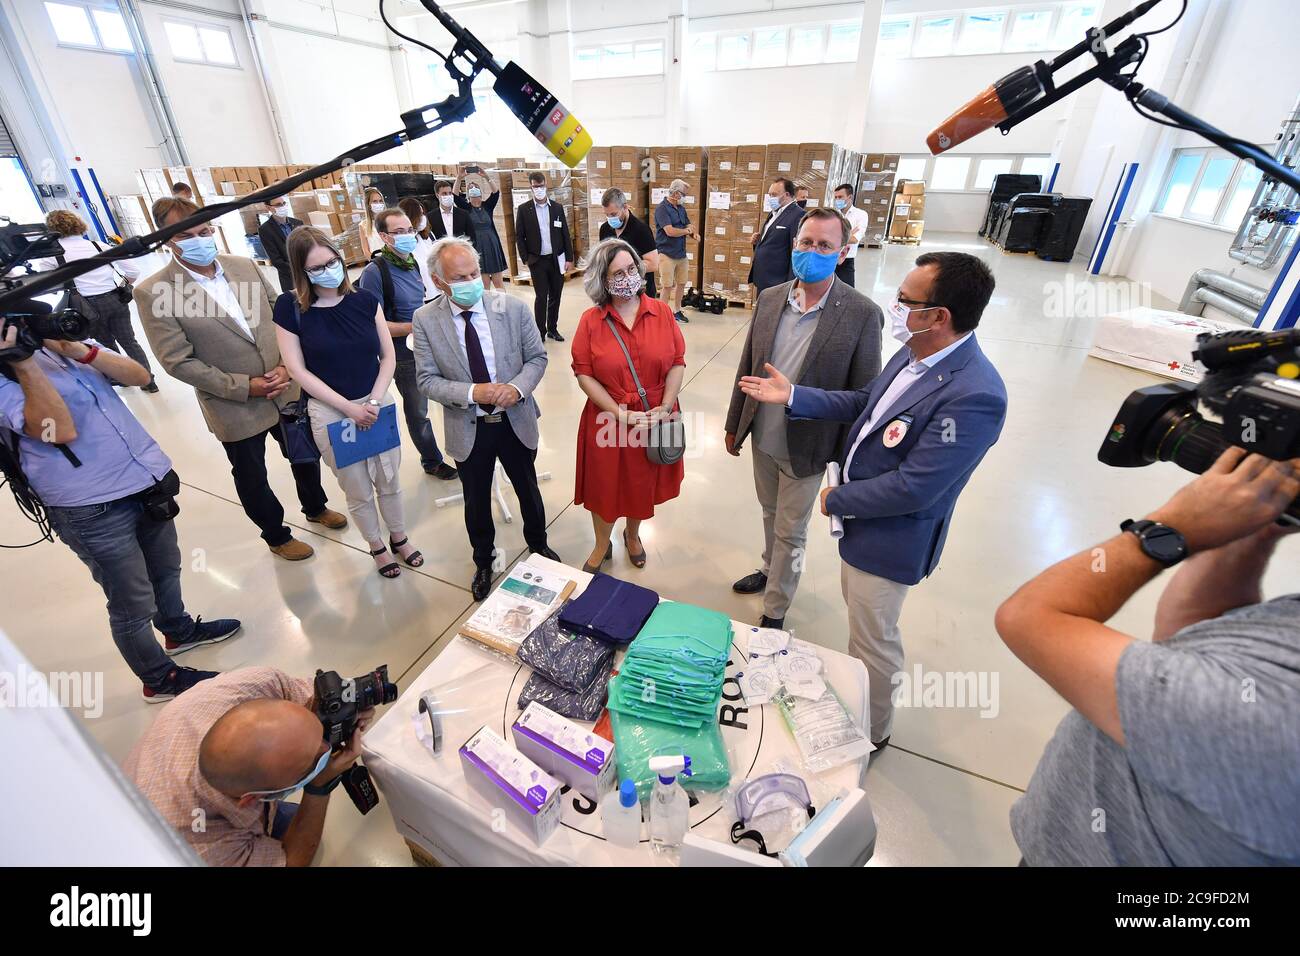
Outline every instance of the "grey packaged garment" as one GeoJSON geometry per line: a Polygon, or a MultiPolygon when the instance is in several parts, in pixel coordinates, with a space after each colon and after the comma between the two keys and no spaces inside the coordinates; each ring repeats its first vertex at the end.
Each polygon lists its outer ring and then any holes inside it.
{"type": "Polygon", "coordinates": [[[558,610],[526,637],[516,652],[518,658],[551,683],[570,692],[585,692],[602,672],[607,679],[612,667],[615,650],[614,646],[587,636],[570,632],[560,626],[558,610]]]}
{"type": "Polygon", "coordinates": [[[556,685],[539,673],[534,673],[525,686],[518,700],[519,709],[525,709],[532,701],[538,701],[555,712],[575,720],[595,721],[605,708],[607,686],[612,668],[607,665],[603,672],[598,673],[589,687],[581,691],[572,691],[556,685]]]}

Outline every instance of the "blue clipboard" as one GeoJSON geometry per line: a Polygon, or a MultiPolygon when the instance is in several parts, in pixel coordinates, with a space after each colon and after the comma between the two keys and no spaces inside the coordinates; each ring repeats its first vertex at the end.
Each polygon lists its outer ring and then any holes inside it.
{"type": "Polygon", "coordinates": [[[351,420],[343,419],[327,424],[327,433],[335,459],[335,467],[342,468],[375,456],[400,445],[400,434],[398,430],[395,404],[389,404],[382,408],[374,425],[364,430],[356,426],[351,420]]]}

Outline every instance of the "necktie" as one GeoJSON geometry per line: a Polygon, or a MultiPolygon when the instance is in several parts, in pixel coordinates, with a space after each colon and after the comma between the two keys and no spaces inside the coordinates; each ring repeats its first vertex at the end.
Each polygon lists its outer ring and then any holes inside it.
{"type": "MultiPolygon", "coordinates": [[[[474,384],[490,383],[491,379],[477,331],[472,321],[473,312],[467,310],[460,313],[465,323],[465,333],[464,338],[468,364],[474,384]]],[[[496,407],[483,405],[483,409],[488,414],[493,414],[496,407]]]]}

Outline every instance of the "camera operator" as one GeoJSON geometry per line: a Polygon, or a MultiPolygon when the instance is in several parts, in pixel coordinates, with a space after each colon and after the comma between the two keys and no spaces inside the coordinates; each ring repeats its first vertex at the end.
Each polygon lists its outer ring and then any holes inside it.
{"type": "Polygon", "coordinates": [[[312,680],[295,678],[267,666],[229,671],[205,683],[164,709],[127,758],[122,768],[171,826],[180,832],[204,861],[215,866],[309,866],[320,844],[330,793],[360,754],[361,733],[373,715],[373,710],[359,711],[356,730],[345,746],[332,756],[324,738],[321,721],[316,715],[312,680]],[[281,802],[301,788],[305,791],[298,805],[281,802]]]}
{"type": "Polygon", "coordinates": [[[1300,460],[1276,461],[1233,447],[1156,511],[1105,542],[1066,559],[1023,586],[997,610],[996,626],[1009,648],[1074,706],[1050,741],[1025,794],[1011,810],[1011,827],[1027,865],[1213,866],[1300,864],[1300,594],[1263,601],[1260,580],[1284,530],[1274,522],[1300,493],[1300,460]],[[1160,597],[1152,642],[1132,637],[1105,625],[1138,589],[1190,553],[1160,597]]]}
{"type": "Polygon", "coordinates": [[[16,453],[23,478],[45,506],[51,528],[88,567],[105,594],[112,636],[126,662],[142,682],[146,702],[169,700],[214,673],[174,665],[171,655],[229,638],[241,625],[235,620],[201,621],[186,613],[180,583],[180,554],[173,517],[179,482],[167,457],[118,396],[111,383],[144,386],[150,374],[134,360],[98,346],[92,339],[85,342],[45,340],[42,348],[23,344],[18,323],[8,323],[0,343],[7,360],[0,363],[0,402],[0,442],[16,453]],[[166,653],[155,638],[154,626],[166,637],[166,653]]]}

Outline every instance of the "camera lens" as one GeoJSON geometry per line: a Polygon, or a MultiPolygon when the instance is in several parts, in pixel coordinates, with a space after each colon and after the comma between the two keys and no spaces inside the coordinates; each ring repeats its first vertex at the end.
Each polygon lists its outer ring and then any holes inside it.
{"type": "Polygon", "coordinates": [[[1206,419],[1197,412],[1183,409],[1169,409],[1154,425],[1150,433],[1157,443],[1152,458],[1163,461],[1171,461],[1185,470],[1198,474],[1207,470],[1227,448],[1230,444],[1224,439],[1222,425],[1206,419]]]}

